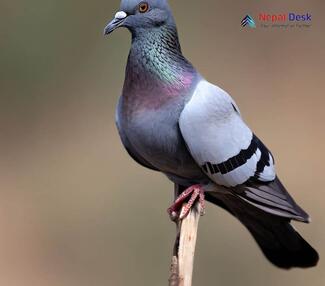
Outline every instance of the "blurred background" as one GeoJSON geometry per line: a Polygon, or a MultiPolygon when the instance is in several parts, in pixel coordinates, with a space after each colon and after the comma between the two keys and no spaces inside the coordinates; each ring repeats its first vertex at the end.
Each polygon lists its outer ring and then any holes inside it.
{"type": "MultiPolygon", "coordinates": [[[[114,124],[114,110],[123,82],[125,65],[130,44],[130,34],[125,30],[116,31],[109,39],[102,36],[103,28],[119,8],[119,1],[29,0],[1,0],[0,7],[0,285],[13,286],[167,285],[172,247],[176,230],[165,212],[172,200],[173,186],[163,175],[143,169],[128,157],[121,144],[114,124]]],[[[178,25],[183,51],[205,77],[228,91],[237,102],[246,121],[271,149],[277,159],[277,170],[291,194],[312,216],[313,221],[311,225],[295,224],[304,237],[320,252],[321,258],[325,250],[324,183],[325,105],[324,88],[325,42],[324,1],[235,1],[207,0],[203,1],[181,0],[170,0],[178,25]],[[274,13],[311,13],[313,19],[311,28],[280,29],[242,28],[239,21],[248,13],[256,18],[259,12],[274,13]]],[[[325,286],[325,261],[321,259],[318,267],[307,270],[283,271],[275,268],[265,259],[246,229],[236,220],[222,210],[209,205],[205,216],[200,223],[193,285],[262,285],[325,286]]]]}

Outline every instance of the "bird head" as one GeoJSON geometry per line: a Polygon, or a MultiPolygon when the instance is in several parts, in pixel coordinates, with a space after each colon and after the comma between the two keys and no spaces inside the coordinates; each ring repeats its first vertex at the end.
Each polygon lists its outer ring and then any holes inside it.
{"type": "Polygon", "coordinates": [[[114,31],[116,29],[120,27],[125,27],[129,29],[132,33],[136,33],[137,31],[141,31],[145,32],[162,26],[168,24],[174,24],[174,20],[170,9],[167,0],[148,0],[144,1],[134,0],[122,0],[121,3],[120,10],[115,15],[114,19],[108,23],[104,30],[104,34],[107,35],[114,31]]]}

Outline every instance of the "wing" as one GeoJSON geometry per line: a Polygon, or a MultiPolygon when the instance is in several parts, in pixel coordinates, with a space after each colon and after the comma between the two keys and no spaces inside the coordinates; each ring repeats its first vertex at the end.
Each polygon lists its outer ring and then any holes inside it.
{"type": "Polygon", "coordinates": [[[308,215],[297,205],[276,176],[273,156],[263,143],[254,135],[244,122],[235,103],[225,91],[205,81],[201,81],[181,114],[179,123],[181,132],[192,156],[208,177],[217,184],[225,187],[237,197],[271,214],[305,222],[309,221],[308,215]]]}
{"type": "Polygon", "coordinates": [[[179,123],[182,134],[193,157],[207,175],[215,182],[220,185],[228,187],[232,187],[243,184],[252,178],[262,182],[270,182],[274,180],[276,176],[274,166],[274,160],[272,155],[262,142],[257,138],[247,126],[242,119],[238,108],[235,103],[227,93],[221,89],[205,81],[201,81],[198,85],[191,99],[187,104],[182,112],[179,123]]]}

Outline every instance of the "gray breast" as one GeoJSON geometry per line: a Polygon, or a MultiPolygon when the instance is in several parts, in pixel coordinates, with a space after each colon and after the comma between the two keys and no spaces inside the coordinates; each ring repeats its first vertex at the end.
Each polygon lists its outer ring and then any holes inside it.
{"type": "Polygon", "coordinates": [[[184,141],[179,130],[178,121],[180,114],[185,104],[172,102],[159,109],[145,110],[134,112],[125,112],[123,98],[122,96],[117,112],[118,126],[121,135],[125,137],[122,143],[126,143],[130,146],[125,146],[129,152],[138,155],[138,161],[144,161],[148,162],[157,169],[165,173],[174,181],[179,177],[193,181],[200,180],[205,177],[201,170],[194,161],[187,149],[184,141]]]}

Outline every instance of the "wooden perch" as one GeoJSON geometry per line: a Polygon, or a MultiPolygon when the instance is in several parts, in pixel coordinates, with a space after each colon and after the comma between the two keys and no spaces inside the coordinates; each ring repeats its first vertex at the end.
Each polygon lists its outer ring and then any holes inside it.
{"type": "Polygon", "coordinates": [[[169,286],[192,286],[192,278],[194,259],[195,249],[197,237],[197,233],[200,215],[200,204],[196,202],[188,215],[182,220],[177,222],[177,234],[175,243],[173,256],[171,266],[171,275],[169,281],[169,286]]]}

